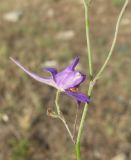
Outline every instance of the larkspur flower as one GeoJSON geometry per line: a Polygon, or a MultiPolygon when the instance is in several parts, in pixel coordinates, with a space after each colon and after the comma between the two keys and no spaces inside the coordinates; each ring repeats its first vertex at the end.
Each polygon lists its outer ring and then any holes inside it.
{"type": "Polygon", "coordinates": [[[24,67],[17,61],[12,58],[10,58],[11,60],[25,72],[34,79],[40,82],[48,85],[53,87],[62,92],[64,92],[68,95],[75,98],[77,101],[78,102],[83,102],[88,103],[90,101],[89,97],[82,93],[78,91],[78,88],[83,81],[85,81],[86,77],[85,75],[80,72],[75,70],[75,68],[79,61],[79,59],[80,58],[76,57],[69,66],[68,66],[61,72],[56,72],[58,71],[54,68],[45,68],[43,69],[51,73],[51,78],[45,78],[36,74],[31,72],[24,67]]]}

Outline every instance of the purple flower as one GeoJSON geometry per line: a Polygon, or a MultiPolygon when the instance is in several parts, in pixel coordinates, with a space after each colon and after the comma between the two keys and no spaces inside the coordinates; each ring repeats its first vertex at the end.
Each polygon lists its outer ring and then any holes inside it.
{"type": "Polygon", "coordinates": [[[18,62],[12,58],[9,58],[18,66],[30,76],[36,80],[42,83],[44,83],[53,87],[57,89],[62,92],[64,92],[68,95],[74,97],[77,101],[78,102],[87,102],[87,104],[90,100],[89,97],[88,97],[84,94],[79,92],[78,89],[78,88],[82,82],[86,79],[86,76],[78,71],[75,70],[75,68],[79,61],[79,59],[80,58],[76,57],[69,66],[68,66],[61,72],[56,72],[58,71],[54,68],[45,68],[43,69],[51,73],[51,78],[45,78],[37,75],[29,71],[25,68],[18,62]]]}

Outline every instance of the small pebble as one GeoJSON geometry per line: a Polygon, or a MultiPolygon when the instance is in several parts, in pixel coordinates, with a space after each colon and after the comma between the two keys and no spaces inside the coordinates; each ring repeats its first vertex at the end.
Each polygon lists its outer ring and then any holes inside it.
{"type": "Polygon", "coordinates": [[[121,153],[117,155],[110,160],[127,160],[126,155],[123,153],[121,153]]]}
{"type": "Polygon", "coordinates": [[[49,60],[51,61],[46,61],[43,65],[42,63],[42,67],[57,67],[58,65],[57,61],[53,60],[49,60]]]}
{"type": "Polygon", "coordinates": [[[9,118],[7,114],[3,114],[5,115],[2,115],[2,119],[4,122],[8,122],[9,120],[9,118]]]}
{"type": "Polygon", "coordinates": [[[60,40],[68,40],[72,39],[75,35],[75,32],[72,30],[67,30],[69,31],[65,31],[59,32],[56,36],[56,38],[60,40]]]}
{"type": "Polygon", "coordinates": [[[19,19],[20,21],[21,16],[22,18],[23,12],[19,10],[18,11],[14,11],[6,13],[3,15],[3,19],[9,22],[14,22],[14,23],[18,21],[19,19]]]}

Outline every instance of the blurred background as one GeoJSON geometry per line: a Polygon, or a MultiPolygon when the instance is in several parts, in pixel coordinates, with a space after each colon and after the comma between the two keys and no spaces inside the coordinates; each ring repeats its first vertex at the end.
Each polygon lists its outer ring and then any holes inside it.
{"type": "MultiPolygon", "coordinates": [[[[79,68],[83,73],[87,73],[88,66],[87,64],[85,31],[84,18],[84,10],[82,0],[8,0],[0,0],[0,160],[75,160],[74,149],[69,137],[63,125],[59,120],[50,118],[45,114],[48,107],[55,108],[54,100],[56,90],[52,88],[35,81],[27,75],[13,63],[9,59],[10,56],[18,60],[29,69],[41,75],[48,76],[48,74],[44,73],[41,68],[44,66],[49,67],[56,67],[59,71],[69,64],[72,59],[77,55],[81,58],[79,68]]],[[[130,86],[131,77],[131,3],[130,3],[122,21],[115,51],[109,64],[95,88],[91,103],[83,137],[82,146],[83,160],[131,160],[131,84],[130,86]]],[[[91,33],[91,37],[93,56],[94,73],[96,73],[106,58],[114,33],[115,24],[124,0],[93,0],[90,9],[91,33]]],[[[63,94],[60,101],[62,111],[70,126],[73,127],[76,107],[76,105],[73,99],[63,94]]],[[[88,84],[88,81],[81,86],[81,92],[86,92],[88,84]]],[[[79,107],[79,117],[80,117],[84,106],[79,107]]]]}

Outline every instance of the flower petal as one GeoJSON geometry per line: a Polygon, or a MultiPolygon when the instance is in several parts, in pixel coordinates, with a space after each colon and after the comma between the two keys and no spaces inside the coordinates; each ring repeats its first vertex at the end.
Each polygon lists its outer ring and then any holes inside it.
{"type": "Polygon", "coordinates": [[[43,69],[51,73],[54,80],[55,82],[55,75],[57,74],[57,70],[54,68],[45,68],[43,69]]]}
{"type": "Polygon", "coordinates": [[[66,89],[65,93],[70,96],[71,96],[77,100],[77,102],[82,102],[89,103],[90,101],[89,97],[82,93],[78,92],[74,92],[68,91],[66,89]]]}
{"type": "Polygon", "coordinates": [[[70,69],[70,70],[74,71],[75,68],[79,61],[79,57],[78,56],[76,57],[75,58],[72,62],[66,69],[70,69]]]}
{"type": "Polygon", "coordinates": [[[57,70],[54,68],[44,68],[44,70],[48,71],[55,75],[56,73],[57,75],[57,70]]]}
{"type": "Polygon", "coordinates": [[[79,86],[86,78],[87,77],[78,71],[75,71],[75,68],[79,61],[79,58],[77,57],[72,61],[71,65],[70,65],[63,70],[63,71],[58,73],[58,74],[55,75],[55,79],[57,84],[59,87],[60,88],[67,89],[72,87],[79,86]]]}
{"type": "Polygon", "coordinates": [[[55,77],[57,85],[61,88],[66,89],[73,87],[78,86],[85,80],[86,76],[77,71],[72,71],[68,69],[67,71],[67,69],[57,74],[56,75],[55,77]]]}
{"type": "Polygon", "coordinates": [[[13,62],[25,72],[34,79],[38,81],[46,84],[52,86],[56,88],[56,85],[53,79],[51,78],[44,78],[33,73],[29,71],[25,68],[17,61],[12,58],[10,58],[13,62]]]}

